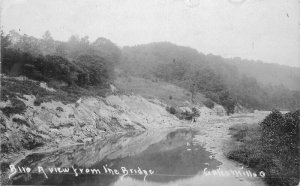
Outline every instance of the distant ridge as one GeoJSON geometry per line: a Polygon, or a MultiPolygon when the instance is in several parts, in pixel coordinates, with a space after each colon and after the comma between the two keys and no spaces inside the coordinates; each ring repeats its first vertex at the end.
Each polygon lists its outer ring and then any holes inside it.
{"type": "Polygon", "coordinates": [[[123,54],[127,52],[134,51],[138,51],[144,53],[155,55],[156,60],[152,60],[152,63],[157,63],[155,64],[163,63],[163,61],[168,61],[172,58],[179,60],[183,60],[187,59],[186,63],[197,63],[203,65],[207,65],[215,69],[220,68],[220,64],[224,68],[236,69],[237,73],[252,77],[256,79],[258,83],[266,85],[267,84],[278,86],[283,86],[291,90],[300,90],[300,67],[294,67],[272,63],[266,63],[261,61],[255,60],[243,59],[239,57],[229,58],[225,58],[221,56],[212,54],[204,54],[191,47],[182,46],[168,42],[152,42],[154,43],[136,45],[134,46],[123,46],[123,54]]]}

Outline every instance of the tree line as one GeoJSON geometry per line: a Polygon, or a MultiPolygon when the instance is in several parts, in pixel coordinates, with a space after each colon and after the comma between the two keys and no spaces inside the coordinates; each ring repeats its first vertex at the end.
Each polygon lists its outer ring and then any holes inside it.
{"type": "Polygon", "coordinates": [[[16,76],[23,75],[35,80],[48,82],[49,84],[57,87],[64,86],[68,87],[75,86],[86,88],[90,86],[107,87],[114,79],[114,69],[116,66],[131,75],[145,78],[156,79],[172,83],[184,88],[192,92],[192,96],[197,92],[201,93],[211,100],[222,105],[226,108],[228,114],[234,112],[235,105],[240,104],[248,108],[255,109],[270,109],[275,108],[283,110],[295,110],[300,107],[300,92],[297,90],[291,90],[282,85],[263,84],[255,78],[240,72],[238,67],[233,64],[235,59],[225,59],[219,56],[209,54],[205,55],[192,48],[179,46],[166,42],[156,43],[120,48],[106,38],[97,38],[94,42],[90,42],[88,37],[71,36],[67,42],[53,40],[50,32],[46,31],[41,39],[26,35],[21,35],[15,31],[11,31],[7,34],[1,32],[1,43],[2,65],[1,72],[11,76],[16,76]]]}
{"type": "Polygon", "coordinates": [[[21,35],[15,31],[10,31],[10,34],[1,33],[1,43],[2,65],[1,72],[11,76],[18,76],[22,75],[35,80],[47,82],[57,86],[75,86],[86,87],[90,86],[107,87],[107,85],[113,81],[114,75],[114,66],[119,62],[121,54],[121,50],[114,44],[110,41],[104,38],[99,38],[92,43],[89,42],[88,37],[81,38],[77,36],[71,36],[67,42],[55,41],[52,37],[49,31],[46,31],[41,40],[34,37],[25,35],[21,35]]]}

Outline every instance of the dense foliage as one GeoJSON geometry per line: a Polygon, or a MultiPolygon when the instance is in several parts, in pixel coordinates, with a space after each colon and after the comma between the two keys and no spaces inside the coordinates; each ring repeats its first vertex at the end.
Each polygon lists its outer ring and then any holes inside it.
{"type": "Polygon", "coordinates": [[[257,171],[264,171],[266,176],[265,179],[268,184],[273,185],[296,185],[300,182],[299,174],[300,176],[299,167],[299,154],[300,150],[299,141],[300,110],[286,114],[282,114],[278,111],[275,110],[265,118],[258,128],[250,128],[238,129],[234,136],[239,141],[242,143],[237,150],[233,150],[228,153],[228,157],[245,164],[257,171]]]}
{"type": "MultiPolygon", "coordinates": [[[[176,84],[191,91],[193,96],[195,92],[200,92],[204,94],[209,98],[215,102],[222,105],[226,108],[228,113],[232,113],[236,104],[239,103],[247,108],[258,109],[267,109],[269,110],[274,108],[286,110],[295,110],[300,108],[300,91],[294,90],[290,90],[283,85],[279,84],[275,80],[267,85],[262,81],[257,81],[255,76],[248,73],[240,73],[240,67],[234,63],[238,58],[229,59],[225,59],[219,56],[202,54],[191,48],[178,46],[170,43],[152,43],[152,44],[133,46],[135,47],[124,47],[123,51],[122,60],[120,67],[128,74],[151,79],[158,79],[176,84]]],[[[288,68],[282,68],[285,75],[293,69],[293,74],[300,74],[299,68],[288,68]]],[[[271,72],[268,76],[268,82],[271,81],[269,76],[273,76],[271,72]]],[[[295,75],[293,81],[297,80],[298,75],[295,75]]],[[[285,79],[291,81],[287,76],[285,79]]],[[[283,76],[280,73],[279,77],[283,76]]]]}
{"type": "Polygon", "coordinates": [[[263,153],[268,154],[270,163],[269,167],[265,168],[266,173],[271,176],[268,177],[270,182],[275,182],[274,181],[282,183],[293,183],[290,185],[296,185],[300,181],[299,177],[300,173],[299,169],[299,165],[300,158],[299,154],[300,150],[299,139],[300,131],[299,133],[300,117],[300,110],[299,110],[292,113],[282,114],[278,111],[274,111],[264,119],[264,121],[260,124],[262,128],[261,136],[262,146],[263,153]]]}
{"type": "Polygon", "coordinates": [[[106,87],[112,81],[114,72],[113,69],[115,64],[119,61],[121,53],[118,47],[108,40],[103,38],[98,38],[95,42],[90,44],[87,37],[81,38],[81,39],[73,35],[68,42],[62,42],[54,41],[48,31],[45,34],[42,39],[37,39],[26,35],[22,36],[12,30],[8,35],[1,33],[2,44],[1,49],[3,62],[1,68],[2,73],[12,76],[18,76],[22,75],[35,80],[48,82],[51,85],[57,87],[55,88],[76,86],[85,87],[91,86],[106,87]]]}
{"type": "Polygon", "coordinates": [[[110,83],[110,82],[113,78],[113,66],[107,61],[103,58],[96,55],[90,56],[92,55],[82,55],[77,59],[75,63],[81,68],[84,73],[81,73],[78,77],[79,84],[82,85],[86,84],[86,83],[90,85],[105,85],[106,83],[110,83]]]}
{"type": "Polygon", "coordinates": [[[227,109],[227,113],[233,113],[235,104],[235,102],[230,95],[228,89],[224,85],[220,76],[215,73],[209,68],[199,68],[201,67],[196,68],[189,64],[185,64],[184,62],[179,62],[174,60],[170,63],[158,65],[157,69],[153,72],[154,76],[165,81],[171,82],[187,89],[192,92],[193,96],[196,92],[200,92],[210,99],[222,105],[227,109]]]}
{"type": "Polygon", "coordinates": [[[43,55],[54,55],[63,57],[71,61],[76,59],[82,55],[97,55],[103,57],[114,64],[119,62],[121,55],[121,50],[113,43],[109,40],[101,37],[96,39],[94,42],[90,43],[88,36],[80,37],[76,35],[72,35],[67,42],[57,41],[53,39],[49,31],[46,31],[41,39],[36,38],[25,34],[21,36],[17,31],[11,30],[7,36],[2,33],[2,37],[10,39],[10,47],[25,53],[29,53],[34,56],[43,55]]]}
{"type": "Polygon", "coordinates": [[[228,63],[232,65],[237,68],[239,72],[251,77],[255,77],[258,81],[263,83],[264,84],[271,84],[279,86],[282,85],[286,86],[288,89],[295,90],[300,90],[300,77],[299,68],[297,68],[281,65],[276,64],[264,63],[261,61],[257,61],[249,60],[238,58],[234,58],[226,60],[226,63],[228,63]]]}

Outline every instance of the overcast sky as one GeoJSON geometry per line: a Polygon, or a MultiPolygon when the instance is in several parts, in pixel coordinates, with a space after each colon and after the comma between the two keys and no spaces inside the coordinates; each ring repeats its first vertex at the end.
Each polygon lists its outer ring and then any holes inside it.
{"type": "Polygon", "coordinates": [[[58,40],[67,40],[73,33],[82,36],[88,35],[92,42],[98,37],[104,37],[109,39],[120,46],[142,44],[161,41],[168,41],[180,45],[189,46],[207,54],[211,53],[225,57],[238,57],[250,59],[258,59],[270,63],[276,63],[300,67],[300,0],[1,0],[1,25],[6,32],[13,29],[20,30],[20,33],[41,37],[46,30],[50,30],[53,37],[58,40]]]}

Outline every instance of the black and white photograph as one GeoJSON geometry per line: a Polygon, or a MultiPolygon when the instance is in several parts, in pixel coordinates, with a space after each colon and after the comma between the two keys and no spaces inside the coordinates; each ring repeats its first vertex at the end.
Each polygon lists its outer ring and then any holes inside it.
{"type": "Polygon", "coordinates": [[[300,129],[300,0],[0,0],[0,47],[0,128],[1,132],[0,185],[95,186],[300,186],[300,129]]]}

